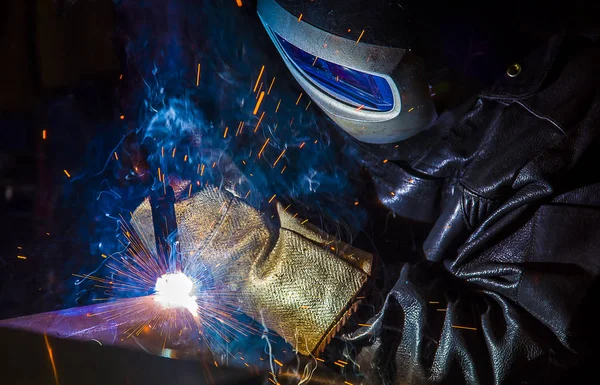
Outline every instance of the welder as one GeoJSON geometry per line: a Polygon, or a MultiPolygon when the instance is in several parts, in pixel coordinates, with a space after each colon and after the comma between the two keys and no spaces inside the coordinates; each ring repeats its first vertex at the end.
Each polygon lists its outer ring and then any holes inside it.
{"type": "MultiPolygon", "coordinates": [[[[589,354],[598,337],[592,328],[598,289],[600,237],[600,191],[598,127],[600,114],[598,33],[577,22],[565,5],[506,2],[451,2],[371,0],[258,0],[258,14],[282,61],[300,87],[335,124],[321,128],[341,136],[349,143],[345,149],[363,165],[368,185],[363,203],[372,212],[372,247],[360,243],[362,251],[297,219],[280,205],[266,216],[232,191],[207,188],[178,201],[170,188],[144,201],[132,214],[131,225],[154,253],[168,242],[164,238],[176,230],[179,234],[178,253],[219,272],[240,309],[286,339],[299,354],[321,366],[333,366],[332,359],[346,358],[341,372],[356,384],[427,384],[431,383],[480,384],[553,383],[589,354]]],[[[78,337],[114,340],[113,332],[61,322],[60,328],[82,330],[78,337]]],[[[98,323],[82,309],[74,320],[98,323]]],[[[335,381],[315,376],[311,383],[335,381]]],[[[46,322],[41,330],[52,334],[46,322]]]]}
{"type": "Polygon", "coordinates": [[[368,174],[383,212],[378,237],[390,239],[411,235],[413,246],[376,250],[382,271],[372,273],[394,280],[377,313],[358,329],[336,337],[357,350],[355,359],[368,383],[458,383],[481,384],[553,383],[587,353],[594,337],[590,332],[590,304],[597,300],[600,240],[600,174],[595,170],[599,160],[600,90],[600,54],[597,34],[578,21],[575,6],[508,2],[451,2],[368,0],[258,0],[258,14],[268,34],[296,82],[337,126],[322,129],[339,131],[368,174]]]}

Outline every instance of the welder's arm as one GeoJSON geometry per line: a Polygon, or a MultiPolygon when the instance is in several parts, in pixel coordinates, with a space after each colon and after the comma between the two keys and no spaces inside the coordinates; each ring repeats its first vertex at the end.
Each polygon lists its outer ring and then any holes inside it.
{"type": "MultiPolygon", "coordinates": [[[[539,207],[532,216],[530,211],[516,210],[507,215],[498,215],[493,225],[481,226],[469,242],[457,248],[444,245],[441,239],[425,246],[444,248],[449,258],[440,263],[405,264],[379,313],[368,322],[372,326],[361,328],[343,339],[357,347],[363,346],[357,361],[364,372],[370,372],[371,378],[384,377],[399,383],[425,384],[446,382],[476,384],[554,383],[582,358],[587,349],[597,349],[598,334],[594,330],[594,308],[600,294],[598,288],[600,265],[597,258],[600,247],[600,207],[584,207],[557,202],[539,207]]],[[[464,221],[457,215],[458,220],[447,225],[460,227],[464,221]]]]}
{"type": "MultiPolygon", "coordinates": [[[[204,264],[220,284],[225,285],[235,294],[243,311],[283,337],[302,354],[311,354],[322,350],[356,307],[358,295],[369,276],[371,269],[372,256],[338,241],[314,228],[307,223],[303,224],[281,207],[277,207],[277,218],[270,219],[242,200],[225,191],[207,188],[187,199],[174,203],[180,252],[184,263],[204,264]]],[[[148,239],[153,239],[152,214],[148,200],[134,212],[132,224],[138,233],[145,234],[148,239]]]]}

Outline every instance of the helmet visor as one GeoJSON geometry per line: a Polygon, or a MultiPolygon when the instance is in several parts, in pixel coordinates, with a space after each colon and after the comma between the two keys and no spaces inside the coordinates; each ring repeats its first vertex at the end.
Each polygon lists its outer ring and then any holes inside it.
{"type": "Polygon", "coordinates": [[[280,45],[281,49],[293,64],[311,83],[338,100],[357,108],[382,112],[391,110],[394,105],[392,90],[387,80],[382,77],[352,69],[323,59],[309,53],[295,46],[276,33],[272,33],[276,38],[276,43],[280,45]]]}

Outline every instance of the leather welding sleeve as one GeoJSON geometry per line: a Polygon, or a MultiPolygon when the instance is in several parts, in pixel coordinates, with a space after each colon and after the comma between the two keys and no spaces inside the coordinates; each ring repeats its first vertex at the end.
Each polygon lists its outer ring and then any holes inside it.
{"type": "MultiPolygon", "coordinates": [[[[600,246],[600,178],[595,170],[600,157],[598,134],[600,103],[597,97],[588,115],[581,118],[577,124],[520,168],[514,177],[509,198],[503,201],[491,201],[472,191],[460,182],[454,186],[423,246],[428,261],[403,265],[381,309],[368,323],[372,325],[344,336],[345,341],[361,348],[356,361],[373,384],[386,383],[425,384],[441,383],[480,384],[553,384],[579,365],[584,368],[594,363],[581,361],[597,352],[598,334],[595,330],[595,307],[599,300],[600,246]]],[[[419,180],[410,179],[417,188],[419,180]]]]}
{"type": "MultiPolygon", "coordinates": [[[[182,264],[205,265],[219,285],[223,285],[235,294],[240,307],[244,312],[283,337],[303,355],[320,353],[358,305],[357,297],[371,272],[372,256],[339,241],[291,215],[278,204],[274,218],[268,217],[241,199],[224,190],[207,188],[190,197],[175,203],[179,248],[182,264]]],[[[132,226],[139,234],[150,234],[146,238],[153,239],[152,218],[150,202],[146,200],[133,214],[132,226]]],[[[149,241],[149,248],[155,252],[156,248],[149,241]]]]}

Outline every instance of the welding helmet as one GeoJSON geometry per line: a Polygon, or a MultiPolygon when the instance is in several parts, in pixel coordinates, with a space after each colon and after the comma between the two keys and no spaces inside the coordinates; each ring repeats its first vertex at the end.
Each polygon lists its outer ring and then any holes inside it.
{"type": "Polygon", "coordinates": [[[401,5],[396,1],[370,1],[358,0],[341,2],[332,0],[258,0],[258,14],[266,30],[293,76],[315,103],[338,125],[349,134],[362,142],[380,144],[396,142],[412,136],[426,129],[437,117],[431,94],[431,88],[424,74],[422,60],[410,52],[408,36],[414,36],[411,20],[407,18],[401,5]]]}

